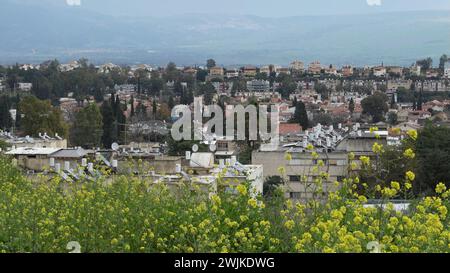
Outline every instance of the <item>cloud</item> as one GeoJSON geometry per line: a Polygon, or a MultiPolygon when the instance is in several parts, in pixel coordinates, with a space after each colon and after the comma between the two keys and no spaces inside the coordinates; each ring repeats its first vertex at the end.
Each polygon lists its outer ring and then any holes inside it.
{"type": "Polygon", "coordinates": [[[382,0],[366,0],[368,5],[371,6],[381,6],[382,4],[382,0]]]}
{"type": "Polygon", "coordinates": [[[67,5],[72,6],[81,6],[81,0],[66,0],[67,5]]]}

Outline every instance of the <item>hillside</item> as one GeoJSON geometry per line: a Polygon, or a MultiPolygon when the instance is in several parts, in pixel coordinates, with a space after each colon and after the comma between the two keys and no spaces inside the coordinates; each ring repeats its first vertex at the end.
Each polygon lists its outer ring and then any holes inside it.
{"type": "Polygon", "coordinates": [[[326,63],[342,64],[351,63],[356,65],[385,63],[404,65],[408,65],[418,58],[430,56],[436,59],[443,53],[450,53],[450,11],[433,11],[386,13],[365,15],[309,16],[278,18],[265,18],[253,16],[239,16],[192,14],[174,17],[154,18],[144,18],[114,17],[100,14],[80,8],[50,5],[43,7],[24,3],[20,4],[6,0],[0,11],[0,63],[23,62],[37,62],[51,58],[58,58],[64,61],[84,57],[100,62],[111,61],[121,63],[144,62],[154,64],[164,64],[171,60],[181,64],[203,63],[206,58],[213,57],[221,64],[262,64],[266,63],[287,64],[293,59],[299,58],[305,61],[319,59],[326,63]]]}

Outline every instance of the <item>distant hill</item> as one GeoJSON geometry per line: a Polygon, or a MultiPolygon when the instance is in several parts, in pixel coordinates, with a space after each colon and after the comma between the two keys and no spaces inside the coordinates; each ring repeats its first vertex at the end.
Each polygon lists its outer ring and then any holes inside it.
{"type": "Polygon", "coordinates": [[[57,58],[63,61],[86,57],[95,62],[167,64],[170,60],[180,64],[203,64],[207,58],[215,58],[218,63],[226,65],[239,64],[261,64],[272,63],[285,65],[294,59],[300,59],[308,62],[318,59],[323,63],[364,65],[383,63],[387,64],[408,65],[422,57],[432,57],[437,60],[443,53],[450,54],[450,11],[438,11],[408,12],[341,16],[310,16],[279,18],[265,18],[253,16],[237,16],[194,14],[162,18],[136,18],[107,16],[88,11],[80,7],[56,6],[38,7],[28,3],[20,3],[10,0],[4,0],[0,10],[0,63],[27,62],[38,62],[52,58],[57,58]]]}

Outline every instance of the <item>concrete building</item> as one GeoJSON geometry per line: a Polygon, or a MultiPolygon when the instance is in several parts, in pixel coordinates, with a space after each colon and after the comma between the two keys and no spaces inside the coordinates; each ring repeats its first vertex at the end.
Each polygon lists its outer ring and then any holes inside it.
{"type": "Polygon", "coordinates": [[[348,156],[350,152],[354,153],[357,159],[361,156],[366,156],[373,157],[372,147],[375,142],[380,142],[386,144],[387,131],[383,131],[372,133],[358,125],[351,129],[341,127],[335,130],[332,126],[326,127],[319,125],[309,131],[305,131],[302,136],[303,140],[298,142],[281,145],[278,143],[273,143],[266,145],[262,145],[260,149],[252,153],[252,164],[259,164],[264,166],[264,177],[281,176],[285,179],[285,192],[287,197],[297,201],[310,200],[313,196],[320,198],[325,196],[330,192],[336,190],[333,182],[340,181],[349,175],[349,163],[348,156]],[[321,173],[326,173],[330,176],[323,182],[323,191],[317,196],[316,196],[314,183],[321,173]],[[311,143],[318,155],[318,158],[314,158],[311,152],[307,148],[311,143]],[[324,166],[319,168],[315,173],[314,169],[320,159],[324,166]],[[281,166],[284,170],[284,174],[280,174],[279,169],[281,166]],[[288,153],[292,158],[290,161],[285,158],[288,153]],[[380,139],[376,138],[375,133],[380,134],[380,139]]]}
{"type": "Polygon", "coordinates": [[[16,161],[18,166],[28,170],[40,172],[44,170],[49,168],[49,161],[50,155],[58,151],[60,149],[52,148],[37,148],[25,147],[21,147],[12,150],[5,153],[7,155],[13,156],[16,161]]]}
{"type": "Polygon", "coordinates": [[[270,90],[270,82],[266,80],[250,80],[252,81],[247,81],[247,88],[249,92],[269,92],[270,90]]]}
{"type": "Polygon", "coordinates": [[[297,61],[293,61],[290,65],[289,68],[294,72],[304,72],[305,68],[304,63],[301,61],[295,60],[297,61]]]}
{"type": "Polygon", "coordinates": [[[412,65],[414,66],[410,67],[410,74],[414,76],[420,76],[421,74],[421,66],[416,65],[412,65]]]}
{"type": "Polygon", "coordinates": [[[235,68],[231,69],[227,69],[225,73],[227,78],[238,78],[239,76],[239,70],[235,68]]]}
{"type": "Polygon", "coordinates": [[[321,73],[322,67],[320,62],[319,61],[315,61],[311,63],[310,63],[308,67],[308,73],[316,75],[321,73]]]}
{"type": "Polygon", "coordinates": [[[391,79],[387,81],[387,89],[390,90],[398,90],[399,88],[403,88],[407,90],[410,90],[412,82],[412,80],[400,79],[391,79]]]}
{"type": "Polygon", "coordinates": [[[30,136],[22,137],[18,137],[8,132],[0,130],[0,139],[6,142],[10,146],[14,148],[48,148],[63,149],[67,148],[67,140],[60,137],[57,134],[53,137],[48,136],[47,133],[40,133],[38,138],[28,137],[30,136]]]}
{"type": "Polygon", "coordinates": [[[18,84],[17,82],[17,87],[16,87],[18,91],[28,92],[32,90],[33,85],[32,83],[20,82],[18,84]]]}
{"type": "Polygon", "coordinates": [[[450,61],[448,61],[445,63],[444,72],[444,77],[448,79],[450,79],[450,61]]]}
{"type": "Polygon", "coordinates": [[[383,77],[387,75],[387,71],[386,67],[381,66],[379,67],[374,67],[373,70],[373,75],[376,77],[383,77]]]}
{"type": "Polygon", "coordinates": [[[247,66],[243,68],[243,75],[246,77],[255,77],[257,73],[257,68],[254,66],[247,66]]]}
{"type": "Polygon", "coordinates": [[[345,66],[343,66],[342,69],[342,76],[346,77],[350,77],[353,76],[353,67],[349,65],[345,66]]]}

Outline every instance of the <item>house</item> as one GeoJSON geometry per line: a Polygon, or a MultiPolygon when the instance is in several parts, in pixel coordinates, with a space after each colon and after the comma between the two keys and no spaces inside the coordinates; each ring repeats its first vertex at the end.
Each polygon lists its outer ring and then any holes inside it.
{"type": "Polygon", "coordinates": [[[8,132],[0,130],[0,139],[6,142],[10,146],[16,148],[49,148],[62,149],[67,148],[67,140],[62,138],[57,134],[53,137],[48,136],[47,133],[39,133],[39,138],[34,138],[29,136],[23,137],[18,137],[8,132]]]}
{"type": "Polygon", "coordinates": [[[102,65],[98,68],[98,72],[100,73],[104,73],[107,74],[116,69],[121,69],[120,66],[110,63],[107,63],[107,64],[102,65]]]}
{"type": "Polygon", "coordinates": [[[72,148],[70,149],[61,149],[53,153],[48,156],[51,162],[49,166],[52,167],[56,164],[60,164],[62,166],[68,166],[72,169],[76,169],[77,167],[82,165],[82,159],[87,157],[88,155],[88,151],[83,149],[84,148],[72,148]]]}
{"type": "Polygon", "coordinates": [[[270,91],[270,82],[266,80],[250,80],[252,81],[247,81],[247,88],[249,92],[266,92],[270,91]]]}
{"type": "Polygon", "coordinates": [[[387,71],[386,67],[382,66],[378,66],[380,67],[374,67],[373,70],[373,75],[376,77],[383,77],[387,75],[387,71]]]}
{"type": "Polygon", "coordinates": [[[67,72],[72,71],[81,67],[80,63],[77,61],[73,61],[67,64],[62,64],[59,66],[59,70],[62,72],[67,72]]]}
{"type": "Polygon", "coordinates": [[[190,67],[188,67],[184,69],[183,72],[183,73],[188,75],[195,76],[197,75],[197,69],[190,67]]]}
{"type": "Polygon", "coordinates": [[[414,64],[411,68],[410,66],[410,74],[414,76],[420,76],[421,74],[421,66],[415,64],[415,66],[414,64]]]}
{"type": "Polygon", "coordinates": [[[281,67],[277,69],[277,75],[283,74],[290,75],[291,73],[290,69],[285,67],[281,67]]]}
{"type": "Polygon", "coordinates": [[[388,68],[388,72],[391,76],[392,75],[400,77],[403,75],[403,67],[395,66],[391,66],[389,67],[388,68]]]}
{"type": "Polygon", "coordinates": [[[257,68],[254,66],[245,66],[243,69],[243,73],[245,77],[255,77],[257,73],[257,68]]]}
{"type": "Polygon", "coordinates": [[[215,156],[215,161],[217,162],[221,159],[230,159],[234,156],[236,156],[238,152],[237,149],[237,145],[235,141],[234,140],[234,136],[229,137],[225,136],[221,137],[216,137],[215,142],[216,147],[215,156]]]}
{"type": "Polygon", "coordinates": [[[311,63],[310,62],[308,69],[308,73],[316,75],[321,73],[322,67],[319,61],[315,61],[311,63]]]}
{"type": "Polygon", "coordinates": [[[427,70],[426,73],[426,78],[438,78],[440,74],[439,70],[435,69],[429,69],[431,70],[427,70]]]}
{"type": "Polygon", "coordinates": [[[271,72],[271,70],[270,66],[264,66],[260,68],[260,73],[263,74],[267,74],[265,75],[269,76],[271,72]]]}
{"type": "Polygon", "coordinates": [[[297,61],[293,61],[290,65],[289,68],[294,72],[303,72],[305,70],[304,63],[301,61],[295,60],[297,61]]]}
{"type": "Polygon", "coordinates": [[[280,123],[279,126],[279,133],[281,142],[301,141],[300,140],[299,136],[302,132],[302,128],[299,124],[295,123],[280,123]]]}
{"type": "Polygon", "coordinates": [[[224,69],[221,67],[216,66],[211,68],[210,67],[209,74],[212,77],[222,77],[224,74],[224,69]]]}
{"type": "Polygon", "coordinates": [[[448,79],[450,79],[450,61],[448,61],[445,63],[444,70],[444,77],[448,79]]]}
{"type": "Polygon", "coordinates": [[[412,80],[400,79],[389,79],[387,82],[387,89],[390,90],[398,90],[399,88],[403,88],[407,90],[410,90],[412,83],[413,83],[412,80]]]}
{"type": "Polygon", "coordinates": [[[337,68],[333,65],[328,66],[330,67],[325,68],[325,74],[330,75],[338,75],[337,68]]]}
{"type": "Polygon", "coordinates": [[[346,77],[350,77],[353,76],[353,67],[350,65],[346,65],[348,66],[343,66],[342,69],[342,76],[346,77]]]}
{"type": "Polygon", "coordinates": [[[20,91],[28,92],[32,90],[33,85],[32,83],[20,82],[18,83],[17,84],[17,90],[20,91]]]}
{"type": "Polygon", "coordinates": [[[226,72],[226,77],[230,79],[231,78],[238,78],[239,76],[239,70],[235,68],[231,69],[227,69],[226,72]]]}
{"type": "Polygon", "coordinates": [[[17,163],[17,165],[28,170],[35,171],[39,172],[49,168],[50,166],[49,159],[50,155],[60,150],[56,148],[41,148],[23,147],[19,147],[5,153],[14,157],[17,163]]]}

